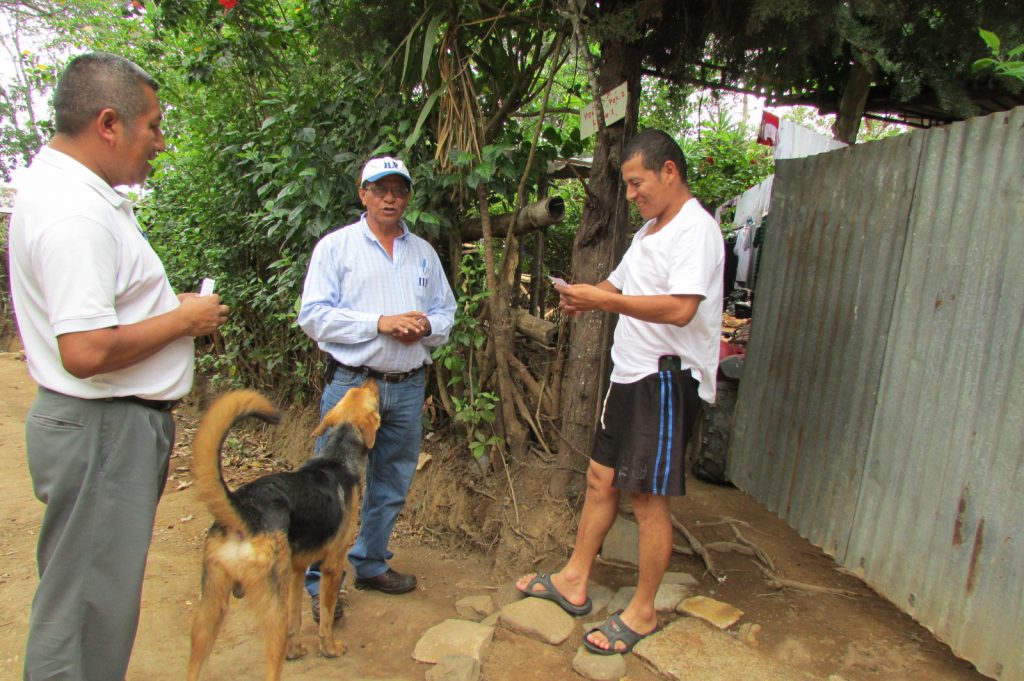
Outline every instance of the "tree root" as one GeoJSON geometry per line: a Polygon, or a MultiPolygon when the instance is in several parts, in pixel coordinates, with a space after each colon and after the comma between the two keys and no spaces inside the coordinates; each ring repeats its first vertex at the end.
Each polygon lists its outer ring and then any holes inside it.
{"type": "Polygon", "coordinates": [[[693,536],[683,523],[673,516],[670,516],[672,525],[682,534],[694,551],[703,561],[707,572],[710,574],[720,583],[725,580],[725,576],[719,573],[715,566],[709,553],[702,543],[693,536]]]}
{"type": "Polygon", "coordinates": [[[801,582],[784,578],[773,571],[759,564],[757,566],[765,577],[769,587],[779,590],[790,589],[816,594],[827,594],[840,596],[850,598],[855,598],[861,595],[855,592],[838,588],[825,587],[801,582]]]}
{"type": "MultiPolygon", "coordinates": [[[[705,524],[701,527],[724,524],[729,524],[737,541],[719,541],[703,544],[697,540],[681,521],[672,516],[671,523],[685,537],[695,553],[703,560],[707,571],[720,582],[724,580],[724,576],[719,576],[710,557],[710,552],[714,551],[722,553],[731,552],[751,557],[762,574],[770,588],[780,590],[790,589],[810,593],[835,595],[850,598],[859,597],[858,593],[844,589],[819,586],[785,578],[780,575],[772,560],[762,548],[742,535],[736,525],[750,525],[733,519],[723,519],[717,522],[705,524]]],[[[673,545],[673,551],[681,553],[690,553],[686,548],[673,545]]]]}

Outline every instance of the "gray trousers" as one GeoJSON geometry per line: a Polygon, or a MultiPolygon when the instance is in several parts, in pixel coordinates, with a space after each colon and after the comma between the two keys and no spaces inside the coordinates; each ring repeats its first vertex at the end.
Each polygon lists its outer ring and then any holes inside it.
{"type": "Polygon", "coordinates": [[[173,415],[123,401],[82,400],[39,389],[26,423],[27,453],[35,495],[46,507],[36,551],[40,581],[32,604],[24,672],[24,681],[123,681],[126,672],[138,624],[143,577],[157,504],[166,480],[169,456],[174,440],[173,415]]]}

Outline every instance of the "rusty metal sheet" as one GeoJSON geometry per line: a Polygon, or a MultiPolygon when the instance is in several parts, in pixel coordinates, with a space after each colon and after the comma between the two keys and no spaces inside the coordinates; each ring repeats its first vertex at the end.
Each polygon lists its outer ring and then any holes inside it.
{"type": "Polygon", "coordinates": [[[1012,111],[808,158],[779,162],[754,312],[754,327],[738,401],[729,467],[732,479],[924,625],[990,677],[1024,680],[1024,552],[1020,526],[1024,513],[1024,263],[1024,107],[1012,111]]]}

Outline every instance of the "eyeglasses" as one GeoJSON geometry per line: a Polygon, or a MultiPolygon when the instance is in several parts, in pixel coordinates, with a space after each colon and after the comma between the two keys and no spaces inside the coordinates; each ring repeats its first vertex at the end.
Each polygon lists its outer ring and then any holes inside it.
{"type": "Polygon", "coordinates": [[[383,198],[390,192],[396,198],[405,198],[410,194],[411,188],[404,184],[384,185],[368,183],[363,186],[377,198],[383,198]]]}

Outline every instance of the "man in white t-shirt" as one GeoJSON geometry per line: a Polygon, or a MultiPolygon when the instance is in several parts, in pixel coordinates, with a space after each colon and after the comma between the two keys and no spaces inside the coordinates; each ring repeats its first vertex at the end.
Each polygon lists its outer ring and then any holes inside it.
{"type": "Polygon", "coordinates": [[[54,101],[56,134],[40,151],[21,181],[14,206],[9,238],[11,283],[15,312],[31,375],[40,386],[26,423],[28,460],[35,494],[46,506],[36,551],[40,580],[32,605],[24,669],[25,680],[107,681],[124,679],[137,627],[144,569],[158,500],[164,484],[174,436],[173,405],[191,389],[193,374],[193,337],[210,334],[226,320],[228,311],[217,295],[173,294],[160,260],[139,228],[129,199],[113,187],[144,183],[154,157],[164,149],[156,81],[134,63],[115,55],[96,53],[74,58],[58,81],[54,101]]]}
{"type": "Polygon", "coordinates": [[[700,401],[714,402],[722,308],[724,244],[718,225],[692,195],[687,185],[685,157],[676,142],[664,132],[649,129],[636,135],[624,148],[621,172],[628,195],[646,221],[617,267],[601,284],[557,286],[563,309],[570,314],[599,310],[619,314],[612,349],[613,370],[587,475],[588,486],[573,554],[558,573],[526,575],[516,585],[526,595],[554,601],[572,615],[586,615],[592,607],[586,589],[593,562],[617,514],[621,489],[629,492],[639,527],[639,577],[636,592],[627,607],[584,635],[583,644],[592,652],[605,655],[629,652],[641,640],[659,629],[653,602],[671,555],[672,533],[669,498],[684,494],[684,453],[700,401]]]}

